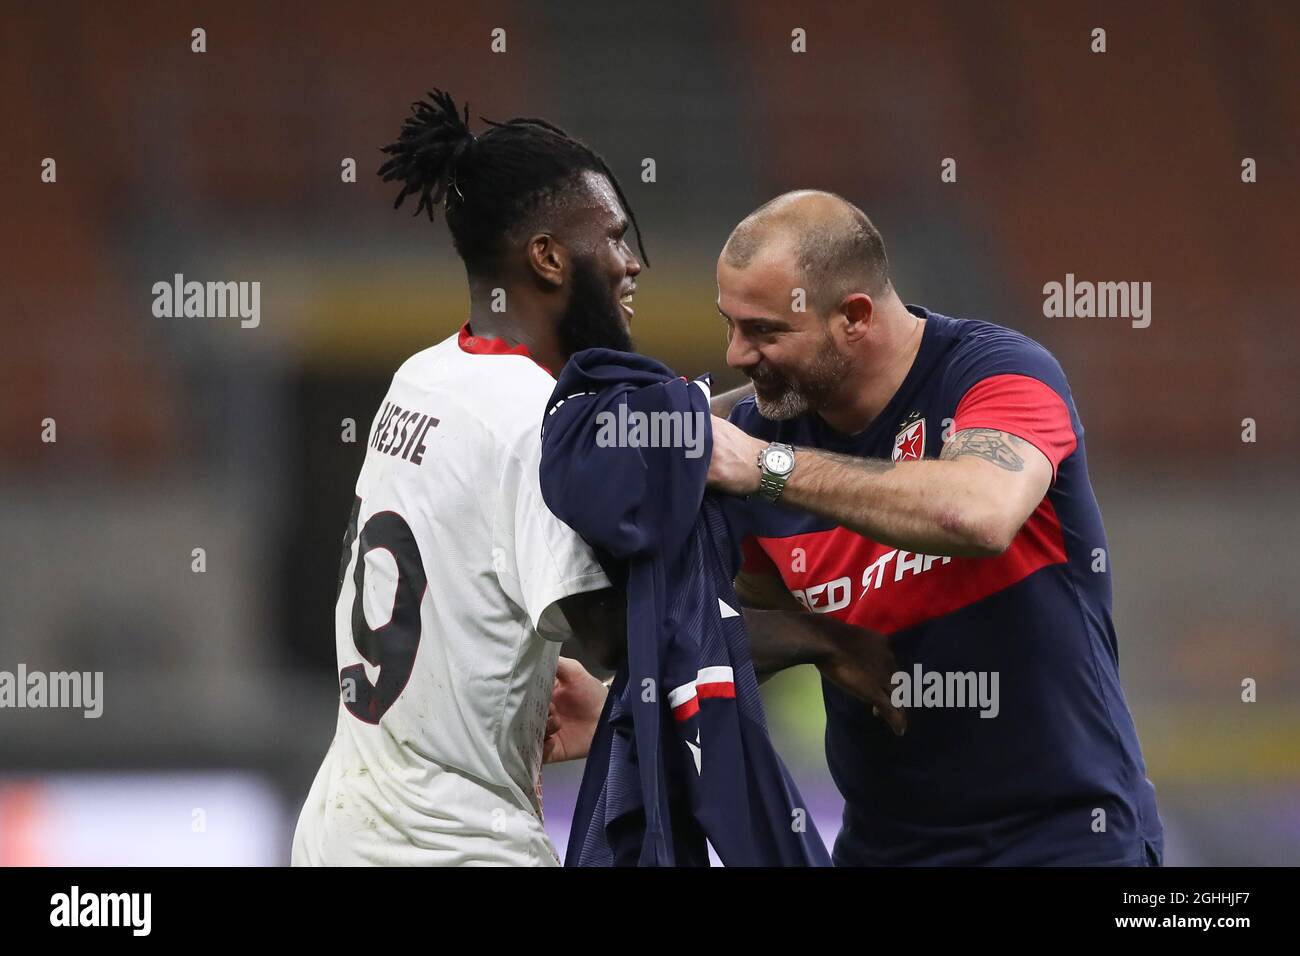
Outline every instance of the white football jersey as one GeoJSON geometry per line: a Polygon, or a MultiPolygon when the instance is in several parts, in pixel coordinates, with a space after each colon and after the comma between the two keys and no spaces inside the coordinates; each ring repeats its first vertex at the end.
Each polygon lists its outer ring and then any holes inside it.
{"type": "Polygon", "coordinates": [[[459,334],[413,356],[399,368],[372,426],[344,548],[335,620],[340,702],[336,734],[300,815],[292,853],[293,865],[555,865],[559,861],[542,825],[540,782],[543,736],[560,644],[570,634],[554,603],[564,596],[610,586],[587,544],[548,510],[539,486],[540,424],[555,380],[520,347],[474,336],[466,325],[459,334]]]}

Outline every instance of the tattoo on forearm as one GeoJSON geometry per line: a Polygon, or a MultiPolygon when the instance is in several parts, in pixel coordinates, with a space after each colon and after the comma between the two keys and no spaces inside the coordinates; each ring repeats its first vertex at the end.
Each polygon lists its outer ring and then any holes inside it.
{"type": "MultiPolygon", "coordinates": [[[[977,457],[991,462],[1008,471],[1018,472],[1024,469],[1024,460],[1015,448],[1025,443],[1023,439],[1003,431],[989,428],[969,428],[957,433],[945,443],[940,456],[940,460],[951,460],[963,456],[977,457]]],[[[818,457],[854,469],[878,474],[892,470],[896,463],[890,459],[864,458],[818,450],[818,457]]]]}
{"type": "Polygon", "coordinates": [[[939,457],[943,460],[951,460],[963,456],[970,456],[984,459],[1008,471],[1018,472],[1024,469],[1024,460],[1013,448],[1024,443],[1023,439],[1003,431],[989,428],[969,428],[956,433],[945,445],[939,457]]]}

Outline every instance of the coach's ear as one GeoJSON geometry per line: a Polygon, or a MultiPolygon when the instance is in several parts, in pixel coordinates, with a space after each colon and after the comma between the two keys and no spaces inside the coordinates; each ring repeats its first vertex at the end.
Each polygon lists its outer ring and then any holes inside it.
{"type": "Polygon", "coordinates": [[[562,286],[569,262],[569,252],[554,236],[544,233],[535,235],[528,242],[527,250],[529,266],[537,277],[546,284],[558,288],[562,286]]]}
{"type": "Polygon", "coordinates": [[[856,292],[848,295],[842,300],[839,310],[846,320],[844,335],[847,341],[856,342],[868,334],[875,311],[875,304],[870,295],[863,292],[856,292]]]}

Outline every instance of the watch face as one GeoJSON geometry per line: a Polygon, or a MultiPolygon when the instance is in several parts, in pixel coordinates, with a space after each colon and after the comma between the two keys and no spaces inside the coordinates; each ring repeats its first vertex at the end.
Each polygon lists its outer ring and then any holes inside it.
{"type": "Polygon", "coordinates": [[[793,456],[788,452],[782,449],[770,449],[765,452],[764,463],[766,469],[778,475],[786,474],[793,468],[793,456]]]}

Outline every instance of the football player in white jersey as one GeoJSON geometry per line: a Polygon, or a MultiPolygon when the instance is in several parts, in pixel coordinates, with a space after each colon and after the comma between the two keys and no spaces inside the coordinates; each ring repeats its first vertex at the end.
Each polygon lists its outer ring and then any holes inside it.
{"type": "Polygon", "coordinates": [[[410,358],[398,369],[373,423],[344,544],[335,619],[340,698],[336,734],[300,815],[292,853],[293,864],[553,865],[559,861],[542,825],[540,785],[544,730],[562,640],[576,636],[590,657],[613,665],[624,635],[623,608],[585,542],[549,512],[539,490],[540,424],[557,372],[571,353],[591,346],[630,350],[629,323],[639,262],[625,239],[631,223],[619,186],[598,154],[540,120],[511,120],[475,137],[447,94],[435,91],[428,102],[415,104],[380,174],[404,185],[396,203],[418,194],[417,214],[442,205],[470,285],[470,319],[458,333],[410,358]]]}
{"type": "MultiPolygon", "coordinates": [[[[417,214],[441,205],[470,284],[470,318],[458,333],[408,359],[397,371],[372,426],[343,545],[335,619],[340,702],[336,733],[300,814],[292,851],[293,865],[556,865],[559,861],[542,823],[540,780],[544,741],[547,760],[585,757],[604,689],[583,667],[567,659],[556,676],[561,643],[573,638],[589,658],[612,670],[625,652],[625,606],[586,544],[546,508],[539,487],[540,424],[558,372],[570,354],[590,346],[631,350],[632,297],[641,265],[625,238],[637,226],[613,173],[593,150],[541,119],[512,119],[475,136],[447,93],[436,91],[414,107],[379,174],[403,185],[395,206],[418,194],[417,214]]],[[[861,642],[862,632],[820,615],[745,609],[745,620],[759,673],[811,661],[831,679],[888,709],[889,659],[883,643],[861,642]]]]}

